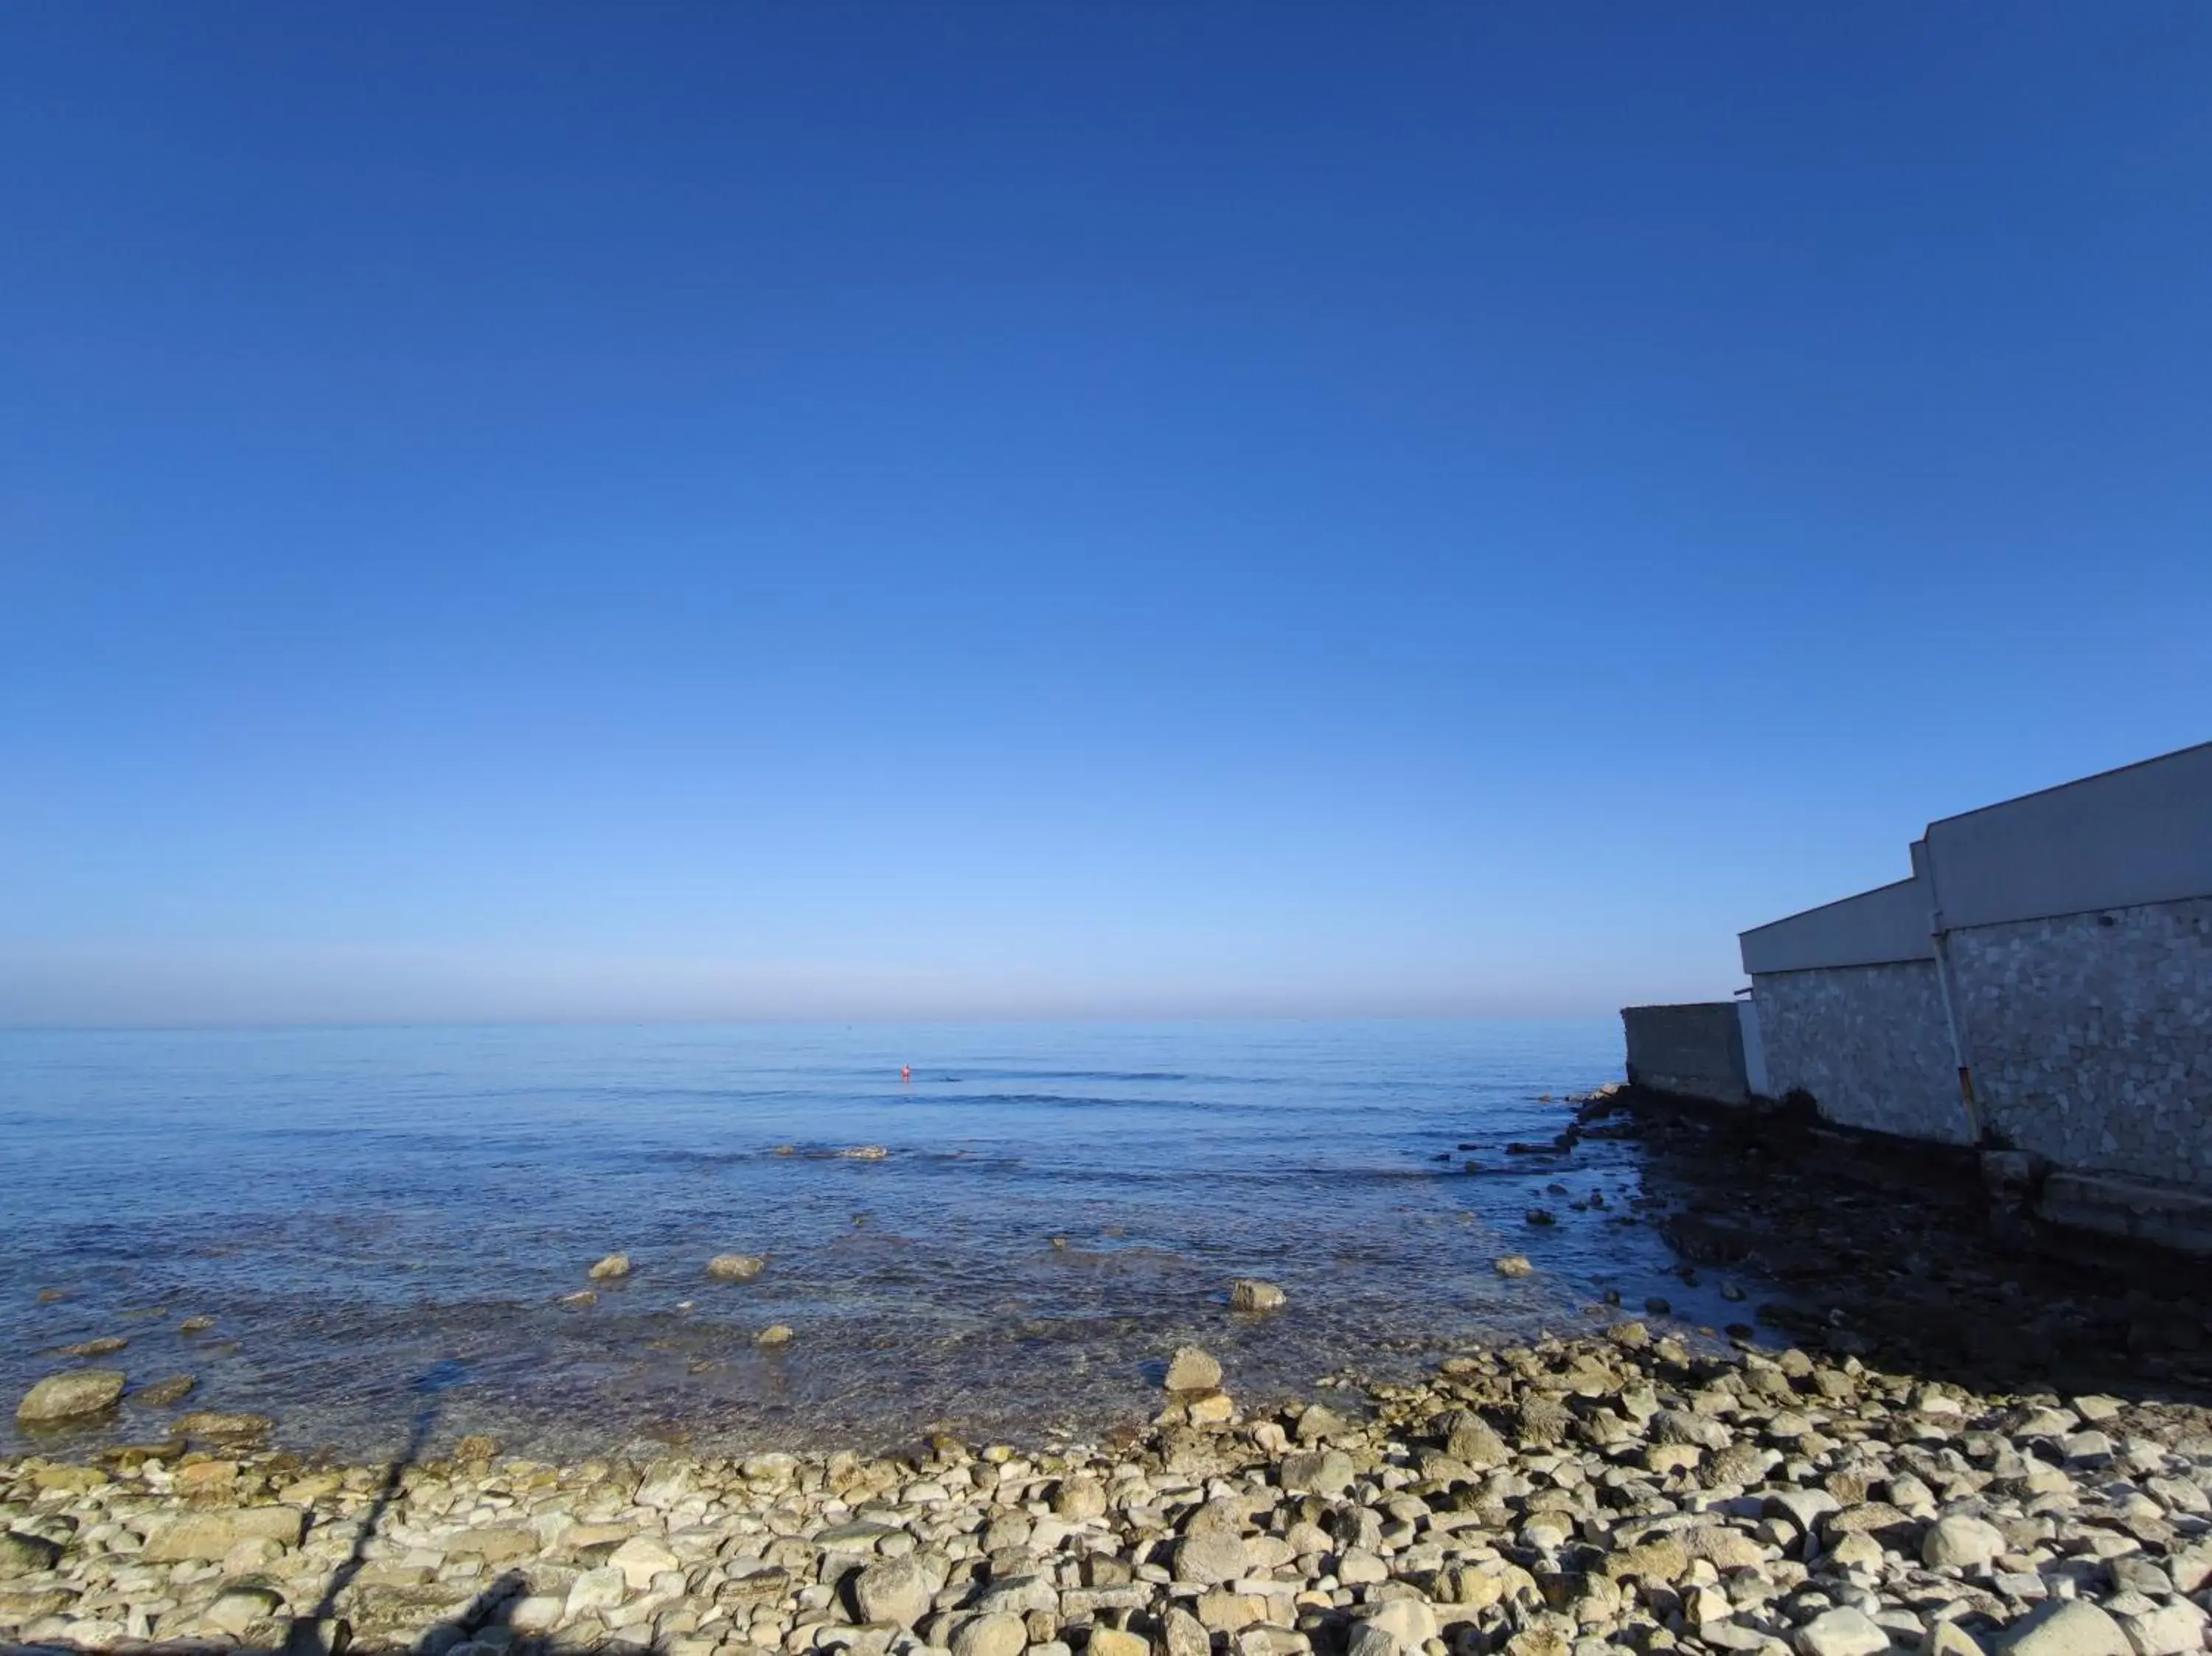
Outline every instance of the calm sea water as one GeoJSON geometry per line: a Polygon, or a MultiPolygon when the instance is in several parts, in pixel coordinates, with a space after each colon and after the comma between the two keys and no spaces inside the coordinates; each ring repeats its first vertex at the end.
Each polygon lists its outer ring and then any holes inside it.
{"type": "MultiPolygon", "coordinates": [[[[1651,1231],[1569,1207],[1600,1191],[1617,1217],[1638,1190],[1628,1147],[1586,1143],[1566,1168],[1504,1154],[1509,1140],[1549,1139],[1570,1118],[1560,1100],[1618,1076],[1618,1026],[1604,1022],[551,1028],[0,1034],[0,1379],[15,1396],[82,1341],[119,1334],[133,1383],[194,1373],[194,1406],[271,1413],[286,1442],[363,1453],[389,1445],[431,1398],[440,1436],[486,1429],[514,1448],[568,1454],[659,1436],[703,1449],[826,1441],[891,1442],[933,1424],[978,1435],[1093,1431],[1154,1406],[1158,1359],[1184,1339],[1208,1345],[1246,1397],[1301,1389],[1331,1368],[1408,1368],[1468,1338],[1572,1325],[1601,1290],[1670,1293],[1686,1313],[1723,1319],[1663,1274],[1673,1259],[1651,1231]],[[603,1253],[624,1250],[635,1271],[586,1310],[557,1306],[603,1253]],[[1282,1283],[1290,1308],[1264,1318],[1230,1311],[1229,1279],[1249,1273],[1282,1283]],[[708,1282],[703,1262],[724,1250],[768,1254],[767,1273],[746,1285],[708,1282]],[[1509,1283],[1491,1263],[1509,1250],[1530,1253],[1541,1274],[1509,1283]],[[751,1337],[772,1322],[797,1331],[787,1349],[763,1353],[751,1337]],[[1560,1213],[1556,1228],[1524,1223],[1537,1204],[1560,1213]],[[838,1156],[862,1143],[886,1147],[882,1161],[838,1156]]],[[[159,1439],[171,1411],[130,1408],[76,1444],[159,1439]]]]}

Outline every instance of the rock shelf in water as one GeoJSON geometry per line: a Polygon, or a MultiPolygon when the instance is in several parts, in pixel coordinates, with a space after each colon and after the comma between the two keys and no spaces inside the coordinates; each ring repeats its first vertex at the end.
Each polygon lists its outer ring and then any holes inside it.
{"type": "Polygon", "coordinates": [[[1364,1419],[1316,1404],[1245,1416],[1220,1392],[1174,1394],[1160,1420],[1115,1448],[972,1449],[945,1438],[903,1459],[846,1453],[538,1465],[465,1439],[453,1459],[398,1467],[317,1465],[289,1454],[114,1452],[99,1466],[0,1461],[0,1639],[110,1648],[141,1641],[403,1649],[478,1656],[533,1647],[657,1650],[675,1656],[846,1651],[856,1656],[1604,1656],[1614,1650],[1778,1656],[2179,1656],[2203,1648],[2212,1585],[2212,1422],[2199,1408],[2088,1396],[1985,1394],[1796,1352],[1706,1356],[1626,1323],[1605,1338],[1470,1352],[1418,1384],[1373,1387],[1364,1419]]]}

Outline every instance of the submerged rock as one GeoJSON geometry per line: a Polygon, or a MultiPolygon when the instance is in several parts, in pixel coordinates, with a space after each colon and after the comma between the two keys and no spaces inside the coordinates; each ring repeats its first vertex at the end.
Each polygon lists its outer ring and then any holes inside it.
{"type": "Polygon", "coordinates": [[[714,1280],[726,1282],[744,1282],[754,1280],[763,1272],[767,1261],[763,1255],[725,1253],[715,1256],[708,1262],[705,1270],[706,1275],[714,1280]]]}
{"type": "Polygon", "coordinates": [[[1238,1278],[1231,1285],[1231,1302],[1233,1309],[1249,1312],[1261,1312],[1279,1309],[1286,1303],[1286,1295],[1279,1286],[1261,1279],[1238,1278]]]}
{"type": "Polygon", "coordinates": [[[191,1374],[179,1374],[141,1386],[131,1393],[131,1399],[135,1404],[153,1407],[165,1407],[180,1401],[196,1388],[196,1377],[191,1374]]]}

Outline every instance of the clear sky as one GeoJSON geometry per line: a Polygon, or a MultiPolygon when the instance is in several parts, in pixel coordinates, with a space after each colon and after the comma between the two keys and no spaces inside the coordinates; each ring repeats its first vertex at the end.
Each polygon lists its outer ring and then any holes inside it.
{"type": "Polygon", "coordinates": [[[11,6],[0,19],[0,1022],[1066,1013],[1578,1013],[1734,987],[1737,930],[1906,872],[1905,844],[1929,819],[2212,736],[2212,7],[1841,5],[11,6]]]}

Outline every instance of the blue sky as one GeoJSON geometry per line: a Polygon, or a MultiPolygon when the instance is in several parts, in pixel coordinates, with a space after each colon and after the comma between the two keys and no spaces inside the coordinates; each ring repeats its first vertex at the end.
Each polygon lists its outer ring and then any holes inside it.
{"type": "Polygon", "coordinates": [[[2205,738],[2212,701],[2212,9],[2003,6],[13,7],[0,25],[0,1022],[1209,1013],[1578,1013],[1732,988],[1736,930],[1905,872],[1905,844],[1928,819],[2205,738]]]}

